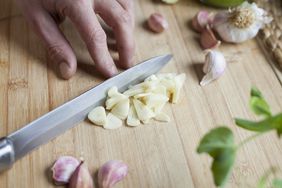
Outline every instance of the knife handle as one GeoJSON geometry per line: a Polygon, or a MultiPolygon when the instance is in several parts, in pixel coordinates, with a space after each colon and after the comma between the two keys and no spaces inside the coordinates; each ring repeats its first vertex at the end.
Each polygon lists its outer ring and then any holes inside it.
{"type": "Polygon", "coordinates": [[[15,156],[14,147],[12,142],[9,138],[5,137],[1,138],[0,139],[0,172],[1,172],[11,167],[15,160],[15,156]]]}

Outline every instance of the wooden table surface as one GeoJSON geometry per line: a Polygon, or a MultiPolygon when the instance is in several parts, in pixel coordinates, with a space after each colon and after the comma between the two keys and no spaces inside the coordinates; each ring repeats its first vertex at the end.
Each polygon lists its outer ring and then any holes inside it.
{"type": "MultiPolygon", "coordinates": [[[[220,49],[230,62],[224,75],[218,80],[205,87],[199,86],[199,81],[203,75],[201,69],[204,57],[198,43],[198,35],[190,29],[189,22],[193,15],[200,9],[201,5],[195,1],[181,0],[178,4],[171,6],[166,5],[149,0],[135,0],[136,28],[135,34],[136,44],[136,62],[161,54],[172,53],[174,57],[170,64],[164,68],[162,72],[171,72],[186,73],[187,79],[185,83],[181,101],[176,105],[168,104],[165,110],[173,120],[168,123],[161,123],[155,122],[135,128],[123,127],[117,130],[109,131],[91,125],[87,122],[83,122],[20,160],[9,170],[0,175],[0,187],[19,188],[35,188],[55,187],[49,179],[50,167],[58,156],[64,155],[83,156],[89,166],[91,173],[95,174],[100,165],[111,159],[121,159],[129,165],[129,175],[115,187],[140,188],[150,187],[155,188],[162,188],[213,187],[213,180],[209,169],[211,160],[207,155],[200,155],[196,153],[196,148],[201,137],[210,129],[220,124],[229,126],[234,132],[237,143],[252,133],[237,128],[234,124],[233,117],[256,119],[248,108],[249,91],[252,85],[257,86],[263,93],[270,104],[274,113],[282,112],[282,100],[281,73],[267,61],[255,39],[239,45],[222,45],[220,49]],[[160,12],[166,17],[169,23],[169,30],[161,34],[154,34],[144,29],[144,21],[152,12],[160,12]]],[[[98,84],[103,80],[98,77],[88,53],[83,44],[69,22],[65,23],[62,28],[76,50],[79,61],[77,74],[69,81],[62,80],[57,77],[51,64],[46,57],[46,51],[35,34],[31,31],[15,5],[9,0],[1,0],[0,5],[0,136],[4,136],[22,127],[26,124],[98,84]]],[[[254,187],[259,178],[271,166],[277,166],[282,167],[282,143],[274,133],[269,133],[250,143],[240,151],[231,177],[226,187],[254,187]]]]}

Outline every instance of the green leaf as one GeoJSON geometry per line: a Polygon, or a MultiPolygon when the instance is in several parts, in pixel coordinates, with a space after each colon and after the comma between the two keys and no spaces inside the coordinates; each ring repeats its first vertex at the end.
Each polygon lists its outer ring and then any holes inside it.
{"type": "Polygon", "coordinates": [[[275,188],[282,188],[282,179],[274,179],[272,182],[272,186],[275,188]]]}
{"type": "Polygon", "coordinates": [[[258,183],[257,188],[266,188],[267,186],[268,180],[271,175],[275,173],[276,169],[273,167],[269,169],[260,179],[258,183]]]}
{"type": "Polygon", "coordinates": [[[259,90],[255,87],[253,86],[251,89],[251,97],[256,97],[263,98],[263,96],[260,90],[259,90]]]}
{"type": "Polygon", "coordinates": [[[199,153],[208,153],[213,159],[212,167],[211,167],[215,184],[218,186],[223,186],[228,178],[234,163],[236,151],[234,143],[234,137],[232,132],[229,128],[225,127],[219,127],[214,129],[213,129],[204,136],[201,141],[197,149],[198,154],[199,153]]]}
{"type": "Polygon", "coordinates": [[[268,104],[265,100],[261,93],[258,89],[253,87],[251,90],[250,107],[253,112],[257,115],[263,115],[270,118],[271,114],[270,108],[268,104]]]}
{"type": "Polygon", "coordinates": [[[236,154],[236,150],[232,148],[230,149],[225,149],[221,150],[219,154],[215,157],[214,158],[211,169],[212,169],[212,171],[215,183],[218,186],[224,186],[231,172],[233,165],[235,161],[236,154]]]}
{"type": "Polygon", "coordinates": [[[282,113],[279,114],[268,118],[267,118],[264,120],[257,122],[247,120],[236,118],[235,121],[236,125],[237,125],[242,128],[252,131],[257,132],[264,132],[276,129],[277,132],[279,136],[282,134],[282,113]]]}
{"type": "Polygon", "coordinates": [[[251,97],[250,102],[250,106],[253,112],[257,115],[263,115],[267,117],[271,116],[271,113],[269,105],[267,104],[265,100],[257,97],[251,97]]]}

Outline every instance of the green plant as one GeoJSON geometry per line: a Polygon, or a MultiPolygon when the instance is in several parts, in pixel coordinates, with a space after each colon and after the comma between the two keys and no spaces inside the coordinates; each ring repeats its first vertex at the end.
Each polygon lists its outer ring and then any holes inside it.
{"type": "MultiPolygon", "coordinates": [[[[235,144],[233,132],[227,127],[223,126],[213,129],[206,134],[201,140],[197,150],[198,153],[206,153],[210,155],[213,159],[211,168],[215,185],[222,187],[225,185],[234,164],[236,156],[238,150],[248,142],[254,139],[262,134],[273,130],[277,131],[279,138],[282,133],[282,113],[272,115],[270,108],[268,104],[265,100],[262,94],[258,89],[253,87],[251,90],[250,105],[251,110],[257,115],[263,117],[263,119],[257,122],[243,119],[235,118],[236,125],[240,127],[256,133],[242,141],[238,144],[235,144]]],[[[282,187],[282,180],[274,179],[273,182],[273,187],[282,187]]]]}

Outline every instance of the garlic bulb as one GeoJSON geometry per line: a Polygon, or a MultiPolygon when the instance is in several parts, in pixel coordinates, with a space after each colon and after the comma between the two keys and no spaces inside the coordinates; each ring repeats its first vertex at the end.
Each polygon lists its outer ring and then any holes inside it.
{"type": "Polygon", "coordinates": [[[212,81],[218,78],[223,74],[226,67],[226,62],[224,57],[222,53],[218,51],[212,50],[208,50],[206,56],[205,63],[203,68],[203,72],[207,74],[203,77],[203,78],[200,83],[201,86],[204,86],[208,84],[212,81]]]}
{"type": "Polygon", "coordinates": [[[270,23],[273,19],[265,14],[267,12],[260,8],[259,9],[255,3],[251,3],[245,2],[237,8],[227,11],[220,12],[215,15],[213,22],[213,28],[225,42],[239,43],[255,37],[260,29],[266,24],[270,23]]]}

